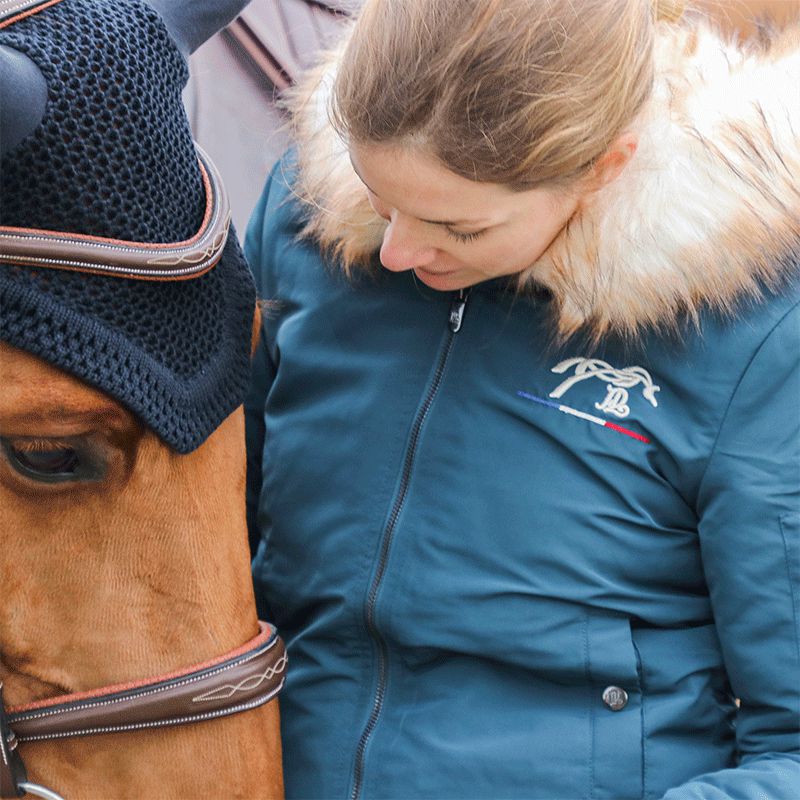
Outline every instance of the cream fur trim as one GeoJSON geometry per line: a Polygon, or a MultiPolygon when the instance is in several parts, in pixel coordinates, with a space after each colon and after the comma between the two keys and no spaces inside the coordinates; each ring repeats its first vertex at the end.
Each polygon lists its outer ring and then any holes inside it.
{"type": "MultiPolygon", "coordinates": [[[[695,320],[703,307],[730,312],[744,296],[754,297],[785,279],[793,253],[800,255],[800,27],[783,32],[764,52],[747,54],[722,40],[712,29],[663,26],[657,53],[658,77],[653,98],[634,126],[640,137],[637,153],[619,178],[591,197],[538,262],[520,275],[520,286],[545,285],[556,300],[558,333],[564,337],[582,328],[598,338],[609,331],[634,336],[646,327],[673,327],[686,315],[695,320]]],[[[293,103],[299,159],[298,195],[311,207],[307,232],[348,271],[366,263],[380,246],[385,224],[372,210],[362,186],[350,164],[346,148],[328,123],[327,104],[338,55],[334,53],[296,92],[293,103]]]]}

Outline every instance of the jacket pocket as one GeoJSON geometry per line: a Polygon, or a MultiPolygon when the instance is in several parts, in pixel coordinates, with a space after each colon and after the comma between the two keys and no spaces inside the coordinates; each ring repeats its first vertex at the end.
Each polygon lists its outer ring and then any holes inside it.
{"type": "Polygon", "coordinates": [[[642,689],[642,715],[645,735],[644,754],[644,796],[649,800],[662,797],[670,788],[681,785],[699,775],[735,766],[736,748],[734,725],[735,706],[723,660],[719,639],[713,622],[691,626],[661,627],[634,627],[633,634],[636,650],[640,657],[642,689]]]}
{"type": "Polygon", "coordinates": [[[626,617],[591,611],[587,614],[585,651],[589,688],[589,705],[592,728],[592,786],[590,796],[593,800],[632,800],[644,797],[643,779],[644,745],[640,665],[629,622],[626,617]]]}
{"type": "MultiPolygon", "coordinates": [[[[792,600],[795,626],[795,630],[800,632],[800,514],[786,514],[780,518],[780,526],[784,547],[790,596],[792,600]]],[[[800,642],[798,642],[798,652],[800,652],[800,642]]]]}

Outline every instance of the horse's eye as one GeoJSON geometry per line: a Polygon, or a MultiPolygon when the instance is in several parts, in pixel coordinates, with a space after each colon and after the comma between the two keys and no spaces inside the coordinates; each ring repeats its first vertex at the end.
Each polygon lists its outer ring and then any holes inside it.
{"type": "Polygon", "coordinates": [[[40,450],[26,451],[11,447],[13,459],[27,471],[45,476],[59,476],[74,475],[79,464],[79,456],[73,448],[58,448],[51,450],[40,450]]]}
{"type": "Polygon", "coordinates": [[[23,476],[40,482],[55,483],[82,480],[95,480],[101,477],[102,470],[89,453],[78,445],[70,442],[41,440],[29,441],[18,441],[2,439],[2,448],[12,468],[23,476]]]}

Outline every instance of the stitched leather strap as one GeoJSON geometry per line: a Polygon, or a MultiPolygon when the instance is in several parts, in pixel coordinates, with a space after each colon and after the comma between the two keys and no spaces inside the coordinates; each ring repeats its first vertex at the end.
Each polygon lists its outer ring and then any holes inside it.
{"type": "Polygon", "coordinates": [[[285,648],[274,627],[260,621],[260,632],[256,637],[241,647],[216,659],[159,678],[101,688],[96,690],[63,696],[5,709],[0,685],[0,798],[16,798],[26,794],[20,786],[26,779],[25,769],[17,749],[19,741],[36,741],[104,733],[112,733],[185,724],[213,719],[258,707],[272,700],[283,687],[287,662],[285,648]]]}
{"type": "Polygon", "coordinates": [[[218,659],[161,678],[108,687],[89,692],[64,696],[8,709],[8,722],[17,739],[22,742],[162,727],[212,719],[257,707],[267,702],[277,695],[283,685],[287,660],[283,643],[272,626],[260,622],[261,633],[243,647],[218,659]]]}
{"type": "Polygon", "coordinates": [[[201,228],[191,239],[176,243],[150,244],[44,230],[6,227],[0,226],[0,264],[14,264],[50,268],[145,280],[183,280],[198,277],[213,268],[219,261],[228,237],[231,217],[229,201],[219,174],[207,155],[198,147],[198,156],[206,194],[206,208],[201,228]]]}
{"type": "Polygon", "coordinates": [[[19,786],[26,781],[26,771],[17,749],[19,741],[36,741],[104,733],[111,733],[184,724],[213,719],[258,707],[272,700],[283,687],[287,662],[285,648],[274,627],[260,621],[258,635],[240,648],[213,660],[162,677],[54,698],[5,709],[0,685],[0,798],[16,798],[26,794],[19,786]]]}
{"type": "Polygon", "coordinates": [[[284,684],[287,658],[283,643],[273,626],[260,621],[258,635],[240,648],[210,661],[159,678],[101,688],[96,690],[63,696],[5,709],[0,685],[0,798],[16,798],[26,794],[20,786],[26,779],[25,769],[17,749],[19,741],[36,741],[104,733],[112,733],[184,724],[212,719],[252,709],[267,703],[279,693],[284,684]]]}

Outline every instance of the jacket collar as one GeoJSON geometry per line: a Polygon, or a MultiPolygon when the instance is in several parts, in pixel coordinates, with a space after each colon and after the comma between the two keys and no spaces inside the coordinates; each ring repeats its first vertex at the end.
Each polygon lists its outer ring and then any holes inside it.
{"type": "MultiPolygon", "coordinates": [[[[674,329],[687,318],[696,322],[704,308],[730,314],[744,298],[759,298],[797,272],[800,239],[800,27],[787,30],[758,52],[747,52],[723,40],[711,28],[662,26],[657,47],[657,78],[652,98],[633,126],[641,138],[635,156],[619,178],[592,196],[539,260],[518,277],[522,293],[544,286],[553,294],[557,333],[564,338],[580,330],[596,339],[611,332],[632,338],[648,328],[674,329]]],[[[306,234],[314,237],[348,273],[368,263],[381,242],[385,223],[373,212],[349,160],[346,148],[327,122],[327,104],[338,61],[336,51],[298,88],[292,99],[298,148],[298,194],[308,207],[306,234]]]]}

